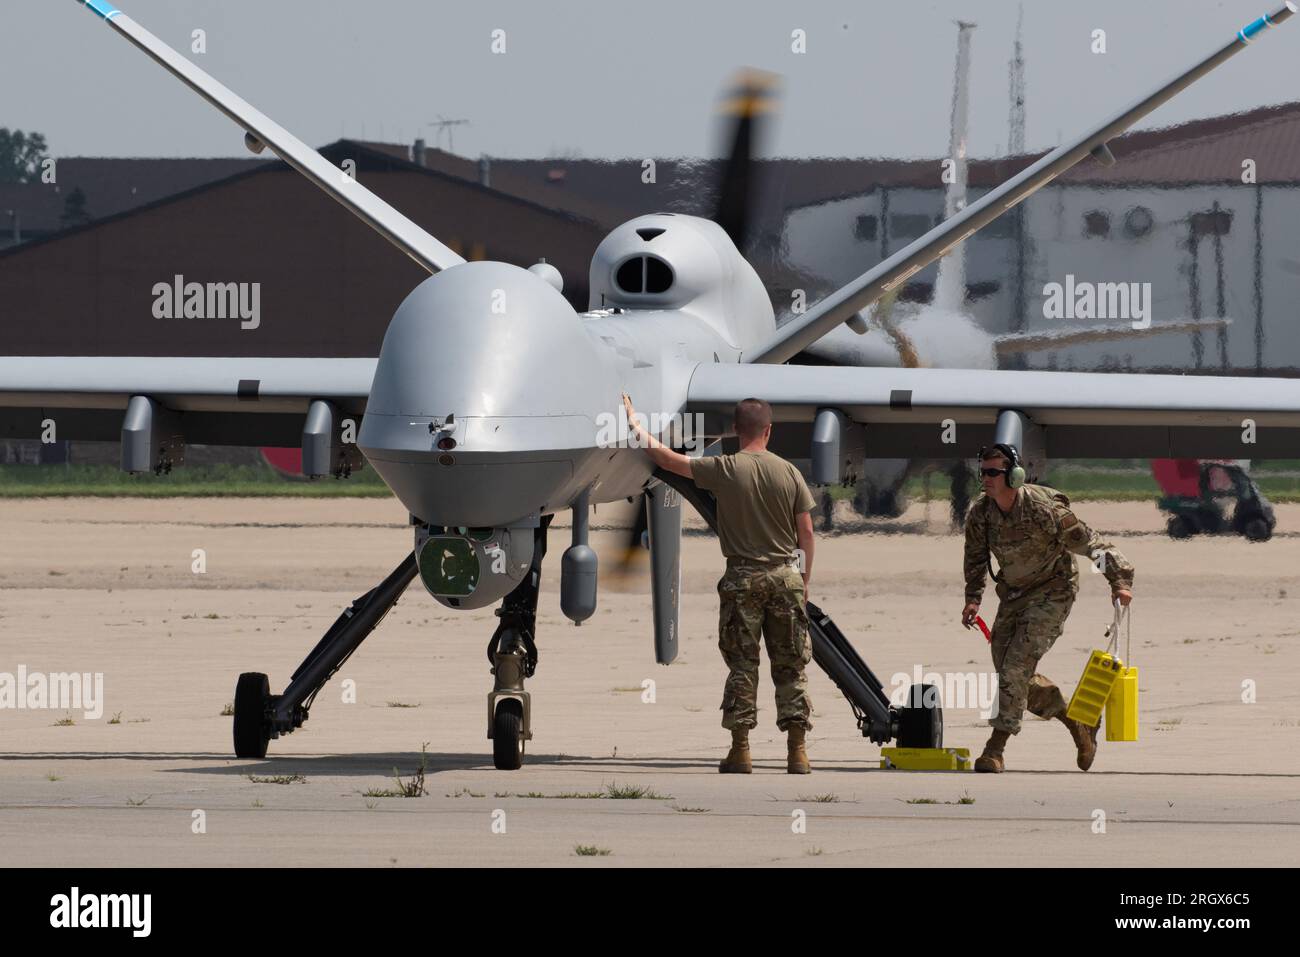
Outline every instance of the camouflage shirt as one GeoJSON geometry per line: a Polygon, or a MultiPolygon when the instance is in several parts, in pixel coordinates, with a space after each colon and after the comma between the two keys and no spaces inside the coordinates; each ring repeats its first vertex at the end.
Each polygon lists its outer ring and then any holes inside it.
{"type": "Polygon", "coordinates": [[[1022,486],[1009,512],[1003,513],[994,500],[981,493],[970,508],[965,525],[964,573],[966,602],[980,602],[983,592],[991,554],[998,566],[996,591],[1001,600],[1015,599],[1038,589],[1053,585],[1067,587],[1072,594],[1078,591],[1078,573],[1073,554],[1083,555],[1091,561],[1104,563],[1100,566],[1113,591],[1132,588],[1134,568],[1119,551],[1080,521],[1069,508],[1068,496],[1048,487],[1029,484],[1022,486]]]}

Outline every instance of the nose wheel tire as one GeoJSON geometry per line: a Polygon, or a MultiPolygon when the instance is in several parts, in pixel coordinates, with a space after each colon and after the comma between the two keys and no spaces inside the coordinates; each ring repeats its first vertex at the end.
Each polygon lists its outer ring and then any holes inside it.
{"type": "Polygon", "coordinates": [[[496,707],[493,724],[493,755],[495,768],[501,770],[515,770],[521,767],[524,748],[524,742],[522,730],[523,710],[519,701],[515,699],[502,699],[496,707]]]}
{"type": "Polygon", "coordinates": [[[914,685],[910,689],[908,705],[900,710],[897,741],[900,748],[942,748],[943,728],[942,711],[938,689],[933,685],[914,685]]]}
{"type": "Polygon", "coordinates": [[[233,733],[235,752],[238,758],[265,758],[270,738],[270,726],[267,720],[267,710],[270,700],[269,681],[264,673],[243,673],[238,679],[234,703],[233,733]]]}

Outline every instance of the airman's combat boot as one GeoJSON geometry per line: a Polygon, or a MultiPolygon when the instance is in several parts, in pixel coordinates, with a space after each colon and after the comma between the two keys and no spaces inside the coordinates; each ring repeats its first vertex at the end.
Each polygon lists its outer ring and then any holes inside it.
{"type": "Polygon", "coordinates": [[[974,770],[978,772],[999,773],[1004,770],[1003,749],[1010,736],[1009,732],[995,728],[986,744],[983,753],[974,763],[974,770]]]}
{"type": "Polygon", "coordinates": [[[810,764],[805,748],[806,730],[803,726],[791,725],[788,729],[788,758],[787,771],[791,774],[807,774],[811,772],[810,764]]]}
{"type": "Polygon", "coordinates": [[[1093,764],[1097,748],[1096,740],[1100,722],[1100,718],[1096,725],[1089,727],[1080,722],[1068,718],[1064,712],[1055,717],[1066,725],[1073,739],[1077,749],[1076,763],[1080,770],[1087,771],[1093,764]]]}
{"type": "Polygon", "coordinates": [[[720,773],[740,773],[747,774],[752,773],[752,762],[749,747],[747,728],[732,728],[732,746],[726,757],[720,762],[719,769],[720,773]]]}

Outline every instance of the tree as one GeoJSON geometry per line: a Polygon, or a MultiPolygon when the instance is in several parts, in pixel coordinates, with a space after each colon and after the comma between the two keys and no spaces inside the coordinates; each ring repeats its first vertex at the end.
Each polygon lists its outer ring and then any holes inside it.
{"type": "Polygon", "coordinates": [[[42,161],[47,158],[45,137],[39,133],[26,134],[20,130],[11,131],[7,128],[0,128],[0,183],[26,183],[38,180],[41,172],[42,161]]]}

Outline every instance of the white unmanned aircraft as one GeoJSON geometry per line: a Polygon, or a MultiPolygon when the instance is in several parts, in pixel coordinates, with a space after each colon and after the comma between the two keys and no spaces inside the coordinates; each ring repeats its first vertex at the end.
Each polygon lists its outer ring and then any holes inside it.
{"type": "MultiPolygon", "coordinates": [[[[207,357],[0,357],[0,421],[11,434],[38,436],[42,418],[56,418],[61,435],[93,434],[108,419],[120,424],[123,469],[148,472],[178,460],[185,441],[274,446],[286,415],[301,421],[306,474],[329,474],[363,454],[411,514],[415,546],[388,577],[344,612],[294,673],[284,693],[271,696],[266,675],[244,674],[236,685],[234,747],[240,757],[264,757],[270,739],[300,727],[317,692],[367,636],[417,574],[436,600],[450,608],[479,608],[501,601],[500,622],[489,648],[496,684],[489,696],[489,729],[497,767],[516,768],[531,730],[526,679],[536,666],[535,612],[548,524],[557,511],[573,509],[573,541],[561,559],[561,609],[576,622],[591,616],[596,606],[596,559],[586,540],[589,507],[648,492],[656,659],[665,665],[676,656],[682,496],[709,515],[709,502],[691,484],[654,471],[645,452],[607,439],[623,391],[659,416],[700,413],[710,442],[726,433],[733,404],[750,395],[768,399],[779,422],[810,424],[814,477],[829,484],[873,457],[953,459],[991,440],[1068,456],[1240,457],[1243,419],[1254,420],[1257,440],[1250,457],[1278,456],[1300,436],[1300,387],[1293,380],[909,368],[798,367],[782,364],[1089,154],[1109,163],[1107,141],[1297,12],[1291,2],[1249,24],[1207,57],[1040,160],[779,329],[759,278],[717,222],[684,215],[646,214],[617,227],[598,245],[590,269],[590,300],[605,307],[578,315],[563,297],[554,267],[468,262],[104,0],[78,0],[236,123],[252,148],[268,148],[433,274],[410,293],[390,321],[378,358],[294,359],[207,357]],[[355,448],[344,442],[343,416],[362,416],[355,448]]],[[[896,710],[830,620],[811,605],[815,656],[849,698],[865,737],[913,746],[937,741],[942,718],[916,703],[896,710]]]]}

